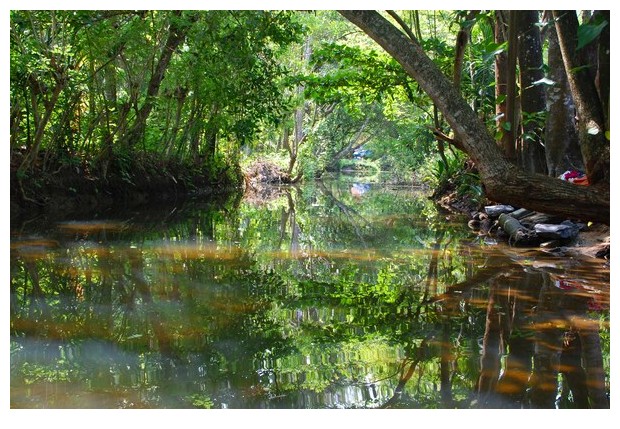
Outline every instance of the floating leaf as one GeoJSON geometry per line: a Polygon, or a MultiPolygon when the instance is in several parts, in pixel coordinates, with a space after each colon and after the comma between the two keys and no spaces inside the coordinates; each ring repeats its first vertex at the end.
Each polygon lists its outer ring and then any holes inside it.
{"type": "Polygon", "coordinates": [[[610,141],[610,132],[608,129],[605,133],[605,136],[608,141],[610,141]]]}

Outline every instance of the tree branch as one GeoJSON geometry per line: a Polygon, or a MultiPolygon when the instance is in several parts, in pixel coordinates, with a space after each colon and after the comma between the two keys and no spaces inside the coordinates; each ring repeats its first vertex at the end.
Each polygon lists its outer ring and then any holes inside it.
{"type": "Polygon", "coordinates": [[[338,11],[346,18],[359,27],[389,53],[419,85],[434,102],[461,141],[464,151],[472,158],[478,169],[488,198],[537,211],[609,224],[610,220],[609,186],[586,187],[574,185],[564,181],[539,174],[527,173],[509,162],[487,130],[485,125],[454,87],[453,83],[447,79],[419,44],[410,39],[376,11],[363,11],[338,11]]]}

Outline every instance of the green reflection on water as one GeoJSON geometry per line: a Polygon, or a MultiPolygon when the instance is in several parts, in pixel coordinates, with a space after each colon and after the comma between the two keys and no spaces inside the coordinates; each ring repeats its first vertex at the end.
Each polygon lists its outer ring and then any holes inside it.
{"type": "Polygon", "coordinates": [[[262,195],[248,195],[242,202],[215,206],[195,201],[178,208],[119,215],[115,219],[59,222],[52,228],[14,230],[11,243],[11,406],[17,408],[61,407],[116,408],[364,408],[387,407],[432,408],[513,407],[584,407],[609,393],[609,273],[603,264],[558,260],[498,246],[486,246],[465,227],[463,220],[439,212],[424,195],[405,189],[378,187],[352,189],[352,183],[334,181],[297,188],[271,188],[262,195]],[[570,362],[577,354],[594,362],[600,355],[606,379],[598,383],[570,362]],[[578,389],[585,382],[599,386],[583,400],[578,389]]]}

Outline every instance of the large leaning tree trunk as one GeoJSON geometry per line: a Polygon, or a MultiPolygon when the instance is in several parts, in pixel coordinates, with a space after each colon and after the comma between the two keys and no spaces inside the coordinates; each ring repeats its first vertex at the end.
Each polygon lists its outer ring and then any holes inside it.
{"type": "Polygon", "coordinates": [[[542,212],[570,217],[578,216],[582,219],[610,224],[610,203],[609,186],[583,187],[540,174],[528,173],[508,162],[482,122],[454,87],[453,83],[447,79],[427,55],[417,41],[410,39],[376,11],[338,11],[346,18],[360,28],[390,54],[419,85],[435,103],[457,135],[462,139],[461,143],[463,149],[477,165],[487,196],[491,199],[542,212]]]}

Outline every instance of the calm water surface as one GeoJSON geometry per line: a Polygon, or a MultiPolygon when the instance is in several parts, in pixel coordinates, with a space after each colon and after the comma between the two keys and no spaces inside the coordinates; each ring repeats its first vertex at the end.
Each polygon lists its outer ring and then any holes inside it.
{"type": "Polygon", "coordinates": [[[416,190],[333,180],[297,188],[267,188],[243,199],[216,205],[194,200],[183,205],[73,219],[11,222],[11,408],[581,408],[609,406],[609,270],[604,261],[559,258],[536,250],[511,248],[477,236],[467,228],[463,219],[442,213],[416,190]]]}

